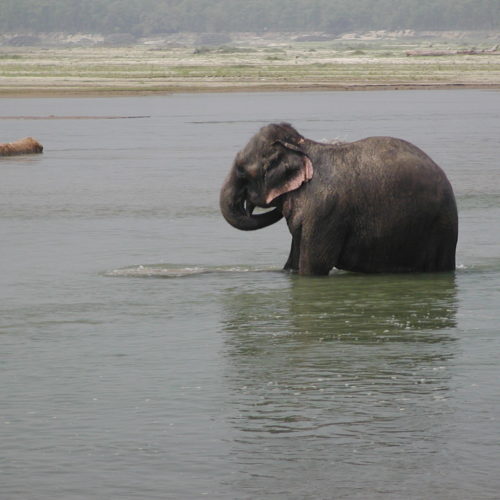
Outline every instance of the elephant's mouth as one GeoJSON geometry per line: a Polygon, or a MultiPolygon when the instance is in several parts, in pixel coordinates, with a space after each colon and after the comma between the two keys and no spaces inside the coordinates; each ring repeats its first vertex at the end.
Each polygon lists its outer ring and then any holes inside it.
{"type": "Polygon", "coordinates": [[[248,199],[244,201],[244,210],[247,216],[252,216],[253,213],[256,207],[256,205],[249,200],[248,199]]]}
{"type": "Polygon", "coordinates": [[[278,202],[281,200],[277,199],[273,200],[273,203],[258,205],[247,199],[244,203],[244,209],[247,216],[252,216],[256,211],[256,215],[264,214],[269,212],[273,209],[277,208],[279,209],[281,204],[278,202]]]}

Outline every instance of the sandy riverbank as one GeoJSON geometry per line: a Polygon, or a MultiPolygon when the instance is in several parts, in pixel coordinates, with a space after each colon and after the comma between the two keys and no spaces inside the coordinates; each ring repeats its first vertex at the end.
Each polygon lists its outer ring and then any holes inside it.
{"type": "MultiPolygon", "coordinates": [[[[163,46],[137,45],[129,47],[22,47],[0,46],[0,96],[63,96],[128,95],[181,92],[205,92],[295,90],[344,90],[485,88],[500,89],[500,55],[486,52],[474,55],[461,53],[423,57],[407,57],[408,51],[426,49],[444,49],[469,48],[471,44],[462,40],[441,40],[425,41],[402,38],[398,39],[354,40],[338,40],[318,42],[300,42],[281,39],[264,44],[246,43],[217,47],[163,46]]],[[[490,39],[477,42],[475,47],[488,48],[491,43],[490,39]]]]}

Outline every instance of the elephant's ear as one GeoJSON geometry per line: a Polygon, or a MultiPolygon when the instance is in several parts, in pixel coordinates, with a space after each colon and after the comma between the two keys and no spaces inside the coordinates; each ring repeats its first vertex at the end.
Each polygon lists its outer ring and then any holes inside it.
{"type": "Polygon", "coordinates": [[[292,163],[293,168],[288,168],[279,185],[271,187],[266,197],[266,203],[269,204],[278,197],[288,192],[296,190],[304,184],[312,179],[314,171],[312,163],[310,159],[302,150],[300,146],[282,141],[276,141],[278,142],[287,149],[301,154],[299,155],[292,155],[296,158],[292,163]]]}

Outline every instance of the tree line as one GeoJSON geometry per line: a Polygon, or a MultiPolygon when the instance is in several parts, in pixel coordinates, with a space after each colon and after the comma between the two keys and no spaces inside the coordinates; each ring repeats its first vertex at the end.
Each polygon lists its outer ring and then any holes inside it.
{"type": "Polygon", "coordinates": [[[335,34],[363,30],[400,30],[404,29],[425,30],[495,30],[500,28],[500,0],[232,0],[0,0],[0,32],[83,32],[108,34],[117,33],[130,33],[140,37],[162,33],[190,32],[205,33],[244,32],[323,32],[335,34]]]}

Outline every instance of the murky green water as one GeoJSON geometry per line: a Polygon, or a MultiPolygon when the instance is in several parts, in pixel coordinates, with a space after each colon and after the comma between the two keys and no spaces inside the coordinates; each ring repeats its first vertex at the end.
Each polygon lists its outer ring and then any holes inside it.
{"type": "Polygon", "coordinates": [[[94,116],[90,119],[0,119],[0,141],[32,135],[45,145],[44,156],[0,158],[0,381],[0,479],[2,500],[115,498],[167,499],[497,499],[499,489],[500,381],[500,172],[500,93],[479,91],[231,94],[102,99],[0,99],[0,116],[94,116]],[[370,135],[396,135],[418,144],[445,169],[455,189],[460,213],[459,268],[455,274],[372,276],[335,272],[328,278],[303,278],[279,272],[288,254],[290,237],[284,223],[255,233],[241,233],[227,225],[218,212],[218,191],[235,154],[261,124],[286,119],[311,138],[355,140],[370,135]],[[98,116],[146,116],[150,118],[102,119],[98,116]]]}

